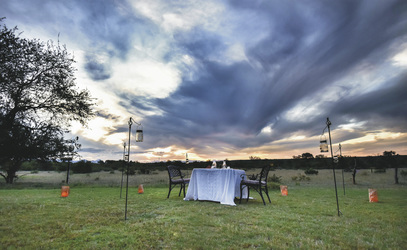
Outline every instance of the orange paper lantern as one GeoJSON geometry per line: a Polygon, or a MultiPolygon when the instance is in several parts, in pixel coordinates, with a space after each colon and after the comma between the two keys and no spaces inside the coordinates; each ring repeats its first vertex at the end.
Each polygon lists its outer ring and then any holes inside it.
{"type": "Polygon", "coordinates": [[[68,186],[62,186],[61,191],[61,197],[68,197],[70,192],[70,187],[68,186]]]}
{"type": "Polygon", "coordinates": [[[282,196],[287,196],[288,194],[288,190],[287,186],[281,185],[280,184],[280,188],[282,196]]]}
{"type": "Polygon", "coordinates": [[[378,198],[377,191],[376,189],[370,189],[368,190],[369,192],[369,202],[378,202],[378,198]]]}
{"type": "Polygon", "coordinates": [[[143,194],[144,192],[143,186],[141,183],[138,188],[138,192],[139,194],[143,194]]]}

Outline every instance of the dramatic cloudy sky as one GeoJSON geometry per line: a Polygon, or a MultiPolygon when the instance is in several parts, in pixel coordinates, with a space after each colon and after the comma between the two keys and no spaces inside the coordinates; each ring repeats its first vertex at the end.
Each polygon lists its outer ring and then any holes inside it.
{"type": "Polygon", "coordinates": [[[389,149],[407,155],[407,1],[381,0],[351,0],[331,1],[315,0],[293,1],[253,0],[228,1],[112,0],[72,0],[66,1],[44,0],[1,0],[0,15],[6,17],[5,24],[10,28],[18,26],[22,37],[58,41],[65,45],[77,61],[77,83],[80,88],[87,88],[97,100],[98,116],[89,122],[88,129],[74,124],[68,136],[78,135],[82,144],[81,156],[85,159],[121,159],[123,155],[123,143],[127,138],[129,116],[144,126],[144,143],[132,142],[131,160],[148,161],[184,159],[187,152],[190,160],[225,159],[248,159],[251,155],[263,158],[288,158],[306,152],[319,155],[319,142],[328,116],[331,121],[332,138],[335,152],[341,142],[343,154],[355,156],[377,155],[389,149]]]}

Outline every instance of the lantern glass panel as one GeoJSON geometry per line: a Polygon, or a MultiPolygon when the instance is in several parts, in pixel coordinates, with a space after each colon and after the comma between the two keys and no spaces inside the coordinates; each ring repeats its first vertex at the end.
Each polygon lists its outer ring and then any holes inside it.
{"type": "Polygon", "coordinates": [[[136,142],[143,142],[143,130],[139,129],[137,129],[136,134],[136,142]]]}
{"type": "Polygon", "coordinates": [[[328,144],[326,143],[321,143],[320,146],[320,152],[328,152],[328,144]]]}

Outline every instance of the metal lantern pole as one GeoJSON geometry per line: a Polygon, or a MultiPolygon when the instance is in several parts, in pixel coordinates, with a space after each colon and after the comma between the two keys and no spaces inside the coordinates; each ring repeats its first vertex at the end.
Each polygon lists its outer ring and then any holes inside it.
{"type": "MultiPolygon", "coordinates": [[[[123,183],[124,171],[124,167],[122,167],[121,185],[120,194],[120,198],[122,198],[122,191],[123,183]]],[[[123,162],[127,161],[126,160],[126,142],[123,142],[124,151],[123,152],[123,162]]]]}
{"type": "Polygon", "coordinates": [[[71,138],[71,140],[69,141],[70,140],[66,141],[71,143],[71,146],[69,146],[69,156],[64,158],[67,159],[68,163],[67,172],[66,180],[66,184],[69,184],[70,171],[71,163],[72,162],[75,150],[76,147],[77,151],[79,149],[81,145],[79,144],[78,143],[79,138],[78,136],[71,138]]]}
{"type": "Polygon", "coordinates": [[[131,145],[130,141],[131,135],[131,127],[134,121],[138,126],[136,133],[136,142],[142,142],[143,140],[143,132],[141,128],[141,124],[135,121],[134,120],[131,116],[128,123],[129,127],[129,131],[128,148],[128,154],[124,156],[127,157],[127,168],[126,192],[125,214],[125,220],[127,220],[127,213],[128,195],[128,187],[129,175],[130,157],[130,151],[131,145]]]}
{"type": "MultiPolygon", "coordinates": [[[[344,195],[346,195],[345,187],[344,174],[343,164],[341,164],[342,166],[342,173],[343,187],[344,195]]],[[[341,144],[339,144],[340,158],[341,162],[342,160],[342,155],[341,148],[341,144]]]]}
{"type": "Polygon", "coordinates": [[[330,144],[331,154],[333,166],[333,172],[335,187],[336,198],[337,206],[338,216],[340,216],[339,204],[338,200],[337,187],[336,181],[335,166],[334,158],[332,148],[331,136],[330,131],[330,127],[331,123],[328,116],[326,123],[328,130],[329,136],[329,140],[330,144]]]}
{"type": "Polygon", "coordinates": [[[70,168],[71,162],[71,158],[67,158],[68,164],[67,170],[66,183],[68,186],[69,182],[70,168]]]}

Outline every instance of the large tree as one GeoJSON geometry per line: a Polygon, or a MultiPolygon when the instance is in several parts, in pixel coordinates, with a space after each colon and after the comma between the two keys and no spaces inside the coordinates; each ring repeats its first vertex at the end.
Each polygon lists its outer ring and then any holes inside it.
{"type": "Polygon", "coordinates": [[[10,29],[3,25],[0,31],[0,167],[2,171],[0,175],[4,177],[7,183],[12,183],[16,177],[16,172],[20,169],[22,162],[33,159],[48,159],[60,157],[71,150],[70,140],[63,140],[64,132],[68,129],[73,121],[77,121],[84,125],[94,114],[93,109],[94,101],[87,90],[81,90],[77,88],[74,75],[74,58],[67,52],[66,47],[59,44],[54,45],[52,41],[45,43],[38,40],[21,38],[16,28],[10,29]]]}

